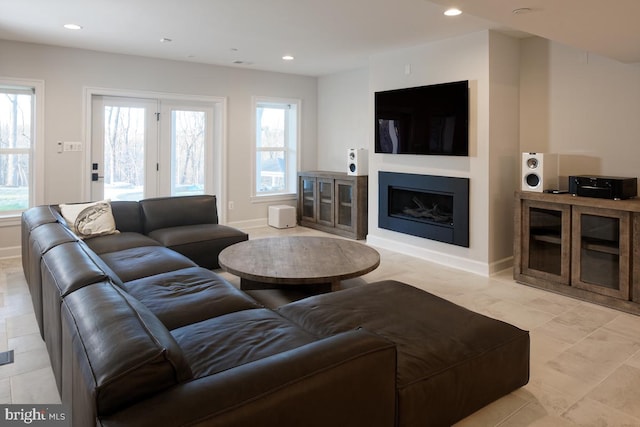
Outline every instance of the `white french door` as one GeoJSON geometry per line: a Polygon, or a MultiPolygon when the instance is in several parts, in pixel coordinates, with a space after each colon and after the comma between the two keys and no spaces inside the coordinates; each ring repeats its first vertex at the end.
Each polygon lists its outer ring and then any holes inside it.
{"type": "Polygon", "coordinates": [[[158,196],[213,193],[213,135],[214,107],[203,102],[152,99],[94,95],[90,98],[92,105],[91,114],[92,138],[91,149],[91,199],[134,200],[158,196]]]}
{"type": "Polygon", "coordinates": [[[91,186],[91,200],[99,200],[107,198],[114,200],[139,200],[145,197],[153,197],[158,195],[157,175],[158,163],[158,136],[157,111],[158,105],[157,100],[116,97],[94,96],[92,100],[91,186]]]}
{"type": "Polygon", "coordinates": [[[160,134],[162,138],[160,146],[160,165],[167,165],[161,172],[159,176],[159,184],[164,194],[177,195],[184,195],[203,194],[213,188],[213,174],[208,172],[213,164],[213,138],[212,133],[214,117],[213,107],[194,102],[166,101],[161,101],[160,116],[160,134]]]}

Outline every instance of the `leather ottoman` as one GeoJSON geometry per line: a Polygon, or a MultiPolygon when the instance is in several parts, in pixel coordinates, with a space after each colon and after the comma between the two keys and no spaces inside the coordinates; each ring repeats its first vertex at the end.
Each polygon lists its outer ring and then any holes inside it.
{"type": "Polygon", "coordinates": [[[353,329],[362,328],[379,335],[395,343],[397,350],[397,426],[449,426],[491,402],[526,384],[529,379],[529,333],[518,328],[474,312],[416,288],[396,281],[383,281],[338,292],[315,296],[280,307],[277,312],[319,336],[327,336],[353,329]]]}

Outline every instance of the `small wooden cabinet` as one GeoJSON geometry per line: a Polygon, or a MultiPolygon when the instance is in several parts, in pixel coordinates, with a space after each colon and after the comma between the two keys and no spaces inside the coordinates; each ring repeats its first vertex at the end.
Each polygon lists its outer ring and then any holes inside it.
{"type": "Polygon", "coordinates": [[[521,269],[523,274],[544,280],[551,281],[568,286],[570,278],[570,226],[571,214],[569,206],[531,200],[524,200],[523,205],[521,259],[522,260],[521,269]]]}
{"type": "Polygon", "coordinates": [[[572,285],[578,288],[624,300],[630,299],[629,283],[630,279],[630,265],[631,257],[630,248],[631,226],[630,222],[631,212],[582,206],[573,206],[572,211],[572,252],[571,269],[572,285]]]}
{"type": "Polygon", "coordinates": [[[613,200],[528,192],[517,192],[515,212],[514,277],[518,282],[554,291],[640,315],[640,200],[613,200]]]}
{"type": "Polygon", "coordinates": [[[367,198],[368,176],[350,176],[345,173],[316,171],[298,173],[298,221],[300,225],[355,239],[364,239],[367,233],[368,223],[368,209],[367,198]]]}

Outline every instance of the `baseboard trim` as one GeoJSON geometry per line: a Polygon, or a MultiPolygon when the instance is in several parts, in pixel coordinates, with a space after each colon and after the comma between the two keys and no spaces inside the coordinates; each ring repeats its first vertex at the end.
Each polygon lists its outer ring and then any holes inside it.
{"type": "Polygon", "coordinates": [[[225,225],[243,230],[269,226],[268,225],[268,218],[261,218],[259,219],[250,220],[229,222],[225,225]]]}
{"type": "Polygon", "coordinates": [[[21,246],[16,246],[12,247],[8,247],[0,248],[0,259],[20,257],[22,253],[21,250],[21,246]]]}
{"type": "Polygon", "coordinates": [[[490,276],[492,268],[489,264],[471,260],[464,258],[435,251],[399,242],[382,237],[369,234],[367,237],[367,243],[379,247],[422,259],[439,264],[461,270],[487,277],[490,276]]]}
{"type": "Polygon", "coordinates": [[[490,264],[490,275],[493,275],[507,269],[513,268],[514,262],[514,257],[510,256],[494,262],[490,264]]]}

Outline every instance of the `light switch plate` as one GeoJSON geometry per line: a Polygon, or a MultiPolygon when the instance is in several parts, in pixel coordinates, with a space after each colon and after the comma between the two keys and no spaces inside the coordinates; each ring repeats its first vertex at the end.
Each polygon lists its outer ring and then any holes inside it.
{"type": "Polygon", "coordinates": [[[69,142],[65,141],[63,144],[63,151],[68,152],[73,152],[82,151],[82,142],[69,142]]]}

